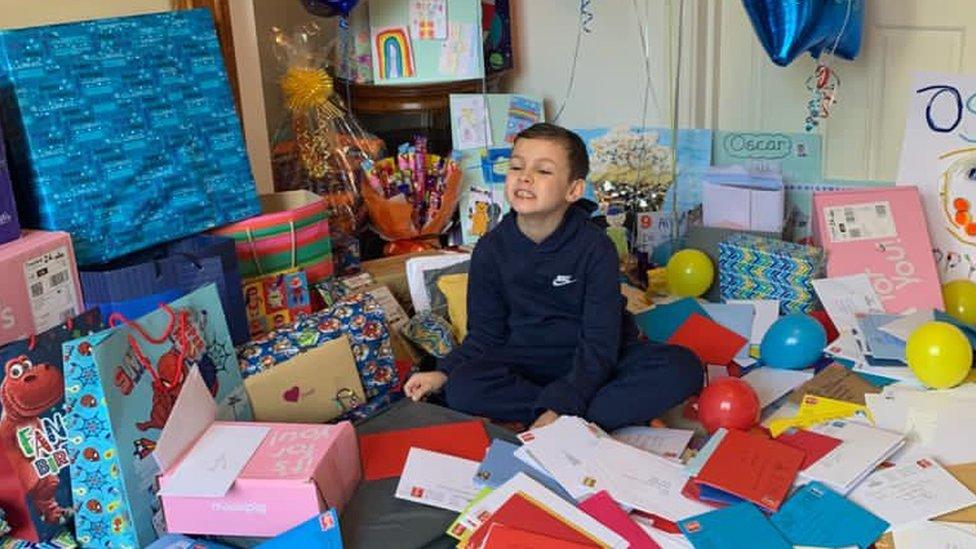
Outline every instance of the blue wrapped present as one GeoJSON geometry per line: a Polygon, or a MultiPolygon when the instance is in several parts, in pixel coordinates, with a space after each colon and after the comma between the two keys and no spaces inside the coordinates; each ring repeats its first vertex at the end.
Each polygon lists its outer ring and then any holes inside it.
{"type": "Polygon", "coordinates": [[[822,249],[754,235],[739,233],[731,236],[719,244],[718,263],[720,292],[723,300],[745,300],[766,299],[779,301],[781,314],[812,311],[818,303],[812,284],[813,280],[822,276],[824,265],[824,254],[822,249]]]}
{"type": "Polygon", "coordinates": [[[9,145],[10,167],[18,188],[17,199],[23,226],[70,232],[79,264],[101,263],[147,247],[256,215],[260,212],[243,138],[209,10],[198,9],[13,30],[0,32],[0,103],[9,145]]]}

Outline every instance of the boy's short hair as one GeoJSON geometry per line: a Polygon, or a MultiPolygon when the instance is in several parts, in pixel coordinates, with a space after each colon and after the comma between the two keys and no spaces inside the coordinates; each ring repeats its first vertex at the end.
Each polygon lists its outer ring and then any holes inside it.
{"type": "Polygon", "coordinates": [[[547,123],[537,123],[516,134],[513,145],[520,139],[539,139],[553,141],[561,145],[566,149],[570,170],[570,180],[585,179],[589,172],[589,158],[585,143],[578,134],[560,126],[547,123]]]}

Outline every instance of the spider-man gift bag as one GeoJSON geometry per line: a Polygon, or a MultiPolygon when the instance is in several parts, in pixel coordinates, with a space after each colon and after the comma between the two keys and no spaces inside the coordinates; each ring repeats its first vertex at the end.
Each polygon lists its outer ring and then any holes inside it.
{"type": "Polygon", "coordinates": [[[77,538],[83,546],[123,548],[148,546],[165,529],[155,483],[159,470],[152,453],[191,367],[198,367],[215,398],[219,420],[251,420],[252,414],[217,291],[212,283],[136,320],[114,315],[108,320],[114,328],[64,344],[68,447],[74,458],[70,466],[77,538]]]}
{"type": "Polygon", "coordinates": [[[32,542],[48,541],[70,528],[73,518],[70,478],[68,467],[70,457],[64,420],[65,406],[62,360],[62,343],[100,330],[102,326],[99,311],[95,309],[40,334],[0,347],[0,464],[0,508],[4,509],[14,537],[32,542]]]}

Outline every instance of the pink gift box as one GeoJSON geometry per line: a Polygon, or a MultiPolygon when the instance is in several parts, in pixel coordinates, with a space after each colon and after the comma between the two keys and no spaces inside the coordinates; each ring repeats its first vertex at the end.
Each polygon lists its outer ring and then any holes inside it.
{"type": "Polygon", "coordinates": [[[83,302],[72,242],[69,233],[25,230],[19,239],[0,245],[0,332],[0,345],[45,331],[82,312],[83,302]]]}
{"type": "MultiPolygon", "coordinates": [[[[357,439],[352,424],[347,421],[332,425],[263,423],[253,424],[271,429],[224,497],[189,497],[161,496],[168,532],[184,534],[273,537],[332,507],[341,512],[361,479],[361,471],[357,439]]],[[[176,462],[159,480],[161,488],[165,488],[172,473],[180,463],[176,462]]],[[[214,427],[228,422],[214,422],[214,427]]],[[[206,431],[197,442],[207,437],[206,431]]]]}
{"type": "Polygon", "coordinates": [[[943,299],[924,212],[917,188],[912,186],[816,192],[813,198],[813,237],[815,243],[827,252],[827,276],[832,277],[866,273],[888,313],[900,313],[910,309],[943,309],[943,299]]]}

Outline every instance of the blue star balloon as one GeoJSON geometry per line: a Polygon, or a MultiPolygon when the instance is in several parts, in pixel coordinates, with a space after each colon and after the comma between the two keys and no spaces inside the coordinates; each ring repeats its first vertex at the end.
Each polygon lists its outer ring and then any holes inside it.
{"type": "Polygon", "coordinates": [[[302,3],[306,10],[314,15],[325,17],[332,17],[338,15],[347,16],[349,13],[358,2],[358,0],[301,0],[302,3]]]}
{"type": "Polygon", "coordinates": [[[773,62],[784,67],[804,52],[809,52],[815,58],[825,51],[852,61],[858,54],[860,48],[865,0],[743,0],[743,4],[761,43],[773,62]]]}

